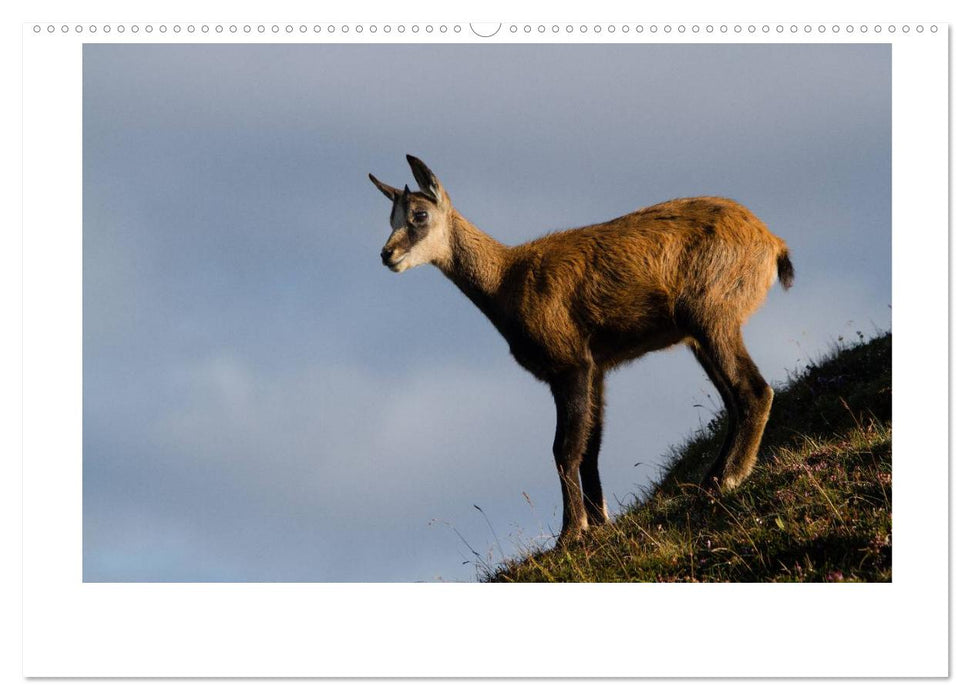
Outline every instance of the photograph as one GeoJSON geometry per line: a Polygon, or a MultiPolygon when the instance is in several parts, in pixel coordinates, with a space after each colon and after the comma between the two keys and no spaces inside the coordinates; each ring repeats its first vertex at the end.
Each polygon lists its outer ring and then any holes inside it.
{"type": "Polygon", "coordinates": [[[141,42],[85,42],[81,50],[82,574],[83,583],[892,582],[892,72],[890,43],[462,43],[141,42]]]}

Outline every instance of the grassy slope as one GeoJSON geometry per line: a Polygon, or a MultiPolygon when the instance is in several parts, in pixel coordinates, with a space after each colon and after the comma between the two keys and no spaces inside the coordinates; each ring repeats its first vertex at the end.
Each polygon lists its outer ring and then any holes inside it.
{"type": "Polygon", "coordinates": [[[707,428],[675,450],[662,479],[649,497],[573,546],[560,550],[530,553],[489,573],[489,581],[891,581],[891,336],[887,334],[851,347],[839,347],[826,359],[811,365],[778,389],[755,472],[738,490],[714,500],[701,494],[696,484],[720,445],[723,417],[716,417],[707,428]]]}

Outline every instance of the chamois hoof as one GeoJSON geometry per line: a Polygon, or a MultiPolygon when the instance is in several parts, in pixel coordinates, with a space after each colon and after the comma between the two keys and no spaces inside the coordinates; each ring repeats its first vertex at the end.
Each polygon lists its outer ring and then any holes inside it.
{"type": "Polygon", "coordinates": [[[556,550],[560,550],[564,548],[584,541],[588,536],[588,530],[572,529],[570,530],[561,532],[554,548],[556,550]]]}
{"type": "Polygon", "coordinates": [[[609,522],[609,516],[606,505],[599,507],[594,507],[586,509],[587,520],[588,526],[591,528],[599,527],[609,522]]]}
{"type": "Polygon", "coordinates": [[[700,486],[703,493],[713,497],[731,492],[744,482],[748,475],[746,474],[729,474],[713,475],[709,474],[702,482],[700,486]]]}
{"type": "Polygon", "coordinates": [[[609,522],[609,517],[605,514],[588,514],[588,520],[590,528],[597,528],[601,527],[609,522]]]}
{"type": "Polygon", "coordinates": [[[725,493],[730,492],[736,488],[745,480],[746,476],[742,475],[726,475],[721,481],[719,485],[721,493],[725,493]]]}

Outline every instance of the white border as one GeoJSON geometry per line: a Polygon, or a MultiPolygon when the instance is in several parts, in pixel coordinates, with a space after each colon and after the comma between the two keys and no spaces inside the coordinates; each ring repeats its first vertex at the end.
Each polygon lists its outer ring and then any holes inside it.
{"type": "Polygon", "coordinates": [[[897,40],[947,34],[947,25],[934,22],[709,21],[620,21],[466,22],[443,20],[294,22],[272,21],[120,22],[38,21],[25,24],[25,34],[38,39],[45,37],[104,43],[181,43],[190,42],[219,43],[299,43],[314,42],[337,43],[563,43],[626,43],[639,42],[662,43],[711,42],[726,43],[890,43],[897,40]]]}
{"type": "MultiPolygon", "coordinates": [[[[947,27],[937,22],[939,32],[794,32],[695,36],[673,32],[573,34],[569,41],[652,41],[893,42],[894,481],[894,583],[858,585],[708,585],[646,584],[485,586],[465,584],[81,584],[81,446],[80,47],[91,35],[24,31],[24,373],[24,673],[28,676],[319,676],[453,677],[614,676],[940,676],[948,674],[947,487],[947,347],[924,340],[947,335],[947,27]]],[[[96,41],[313,41],[311,33],[283,32],[261,39],[224,33],[113,33],[96,41]]],[[[562,41],[565,34],[509,32],[507,27],[489,42],[562,41]]],[[[340,42],[403,41],[400,35],[349,31],[340,42]]],[[[420,41],[470,41],[470,33],[432,32],[420,41]]]]}

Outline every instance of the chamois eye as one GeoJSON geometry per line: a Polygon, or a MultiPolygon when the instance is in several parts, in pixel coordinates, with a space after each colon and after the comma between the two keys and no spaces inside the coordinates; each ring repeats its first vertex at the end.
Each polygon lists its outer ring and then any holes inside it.
{"type": "Polygon", "coordinates": [[[428,217],[427,211],[419,210],[414,213],[414,218],[416,222],[422,223],[426,221],[428,217]]]}

